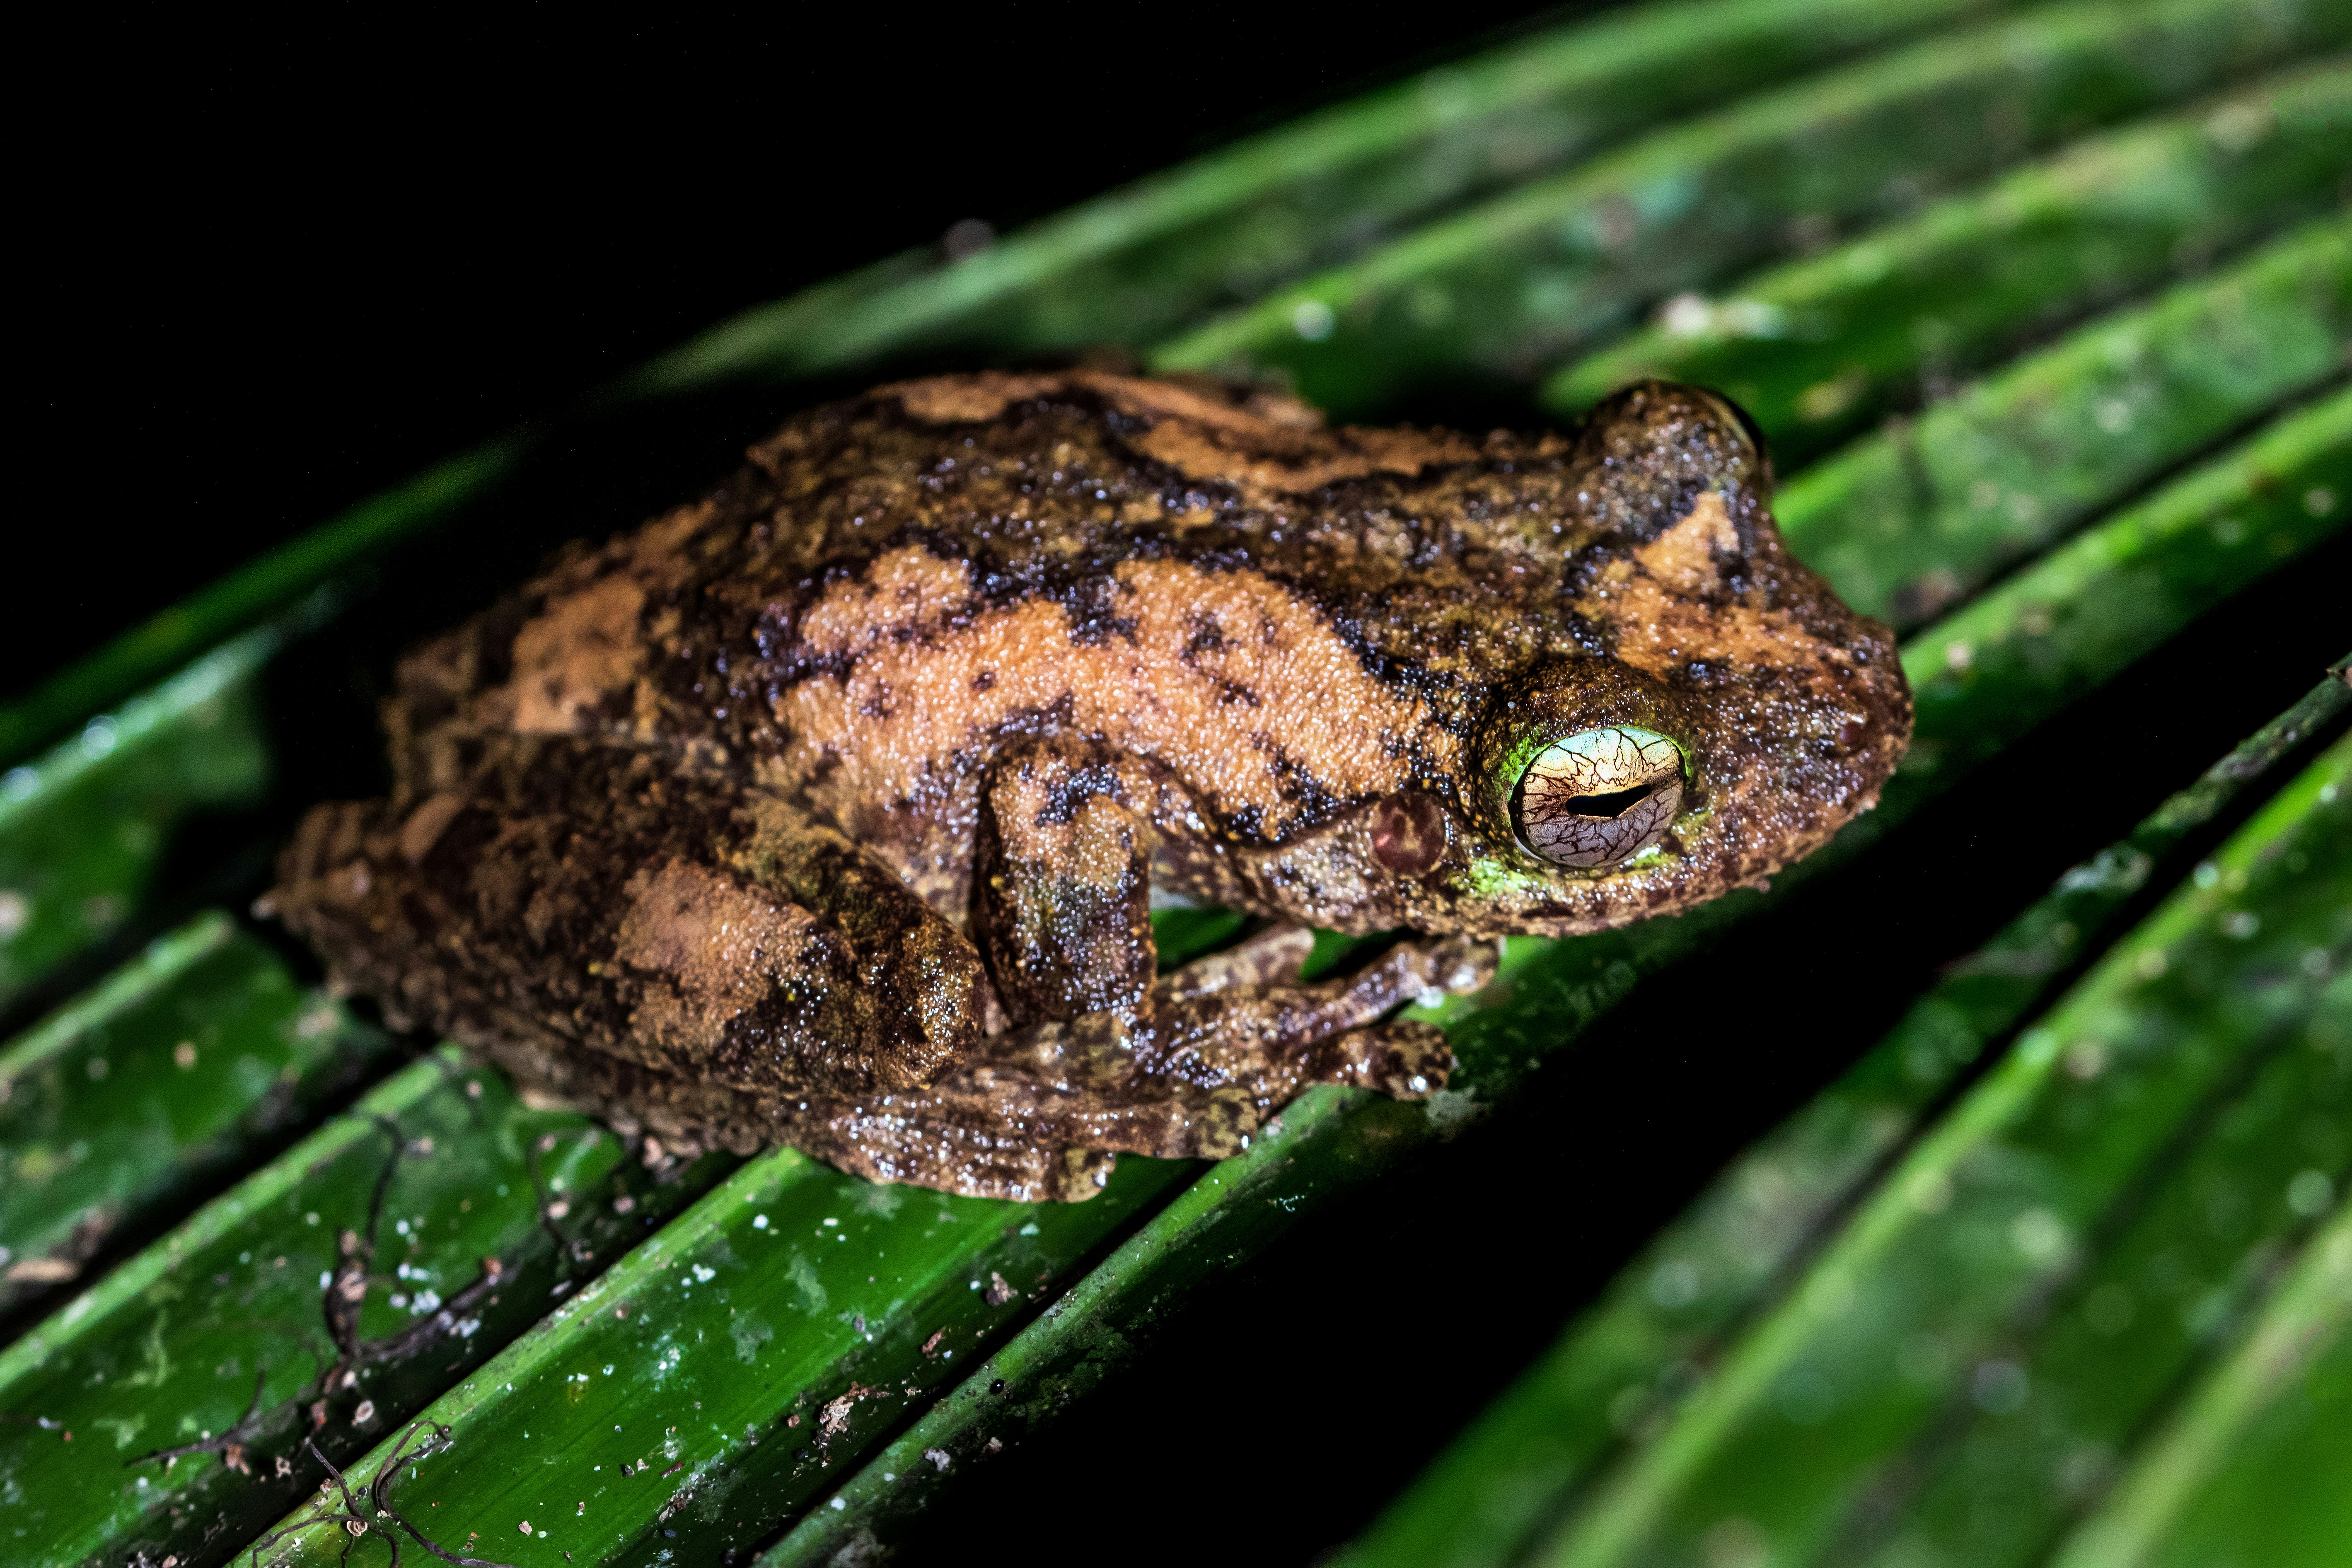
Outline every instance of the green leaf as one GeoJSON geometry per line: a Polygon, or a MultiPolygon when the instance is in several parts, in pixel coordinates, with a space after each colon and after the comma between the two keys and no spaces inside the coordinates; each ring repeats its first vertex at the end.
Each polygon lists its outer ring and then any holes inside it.
{"type": "MultiPolygon", "coordinates": [[[[2017,1405],[1981,1386],[1957,1411],[1882,1461],[1870,1517],[1847,1520],[1832,1555],[1842,1562],[1897,1553],[1908,1562],[1989,1567],[2041,1562],[2048,1541],[2127,1462],[2152,1413],[2167,1409],[2182,1383],[2204,1372],[2215,1344],[2237,1333],[2271,1287],[2280,1258],[2304,1240],[2313,1191],[2330,1193],[2352,1167],[2352,1057],[2313,1048],[2307,1037],[2290,1037],[2215,1099],[2084,1244],[2089,1250],[2051,1302],[2035,1301],[2010,1327],[2000,1350],[2028,1381],[2017,1405]],[[1987,1495],[2006,1500],[1998,1511],[1977,1505],[1987,1495]]],[[[2123,1045],[2087,1036],[2068,1046],[2064,1069],[2075,1078],[2100,1079],[2123,1045]]],[[[2256,919],[2274,924],[2295,916],[2294,900],[2266,888],[2256,919]]],[[[2194,1026],[2170,1037],[2198,1051],[2216,1044],[2210,1031],[2194,1026]]],[[[2336,852],[2335,889],[2352,895],[2352,868],[2336,852]]],[[[2224,936],[2237,942],[2247,915],[2244,906],[2224,916],[2224,936]]],[[[2226,859],[2200,868],[2199,879],[2229,876],[2226,859]]],[[[2144,1114],[2133,1097],[2107,1111],[2144,1114]]],[[[2338,827],[2330,852],[2352,843],[2338,827]]],[[[2307,964],[2312,947],[2284,956],[2307,964]]]]}
{"type": "MultiPolygon", "coordinates": [[[[2347,1205],[2304,1247],[2294,1268],[2228,1363],[2206,1378],[2090,1520],[2053,1557],[2058,1568],[2186,1568],[2191,1564],[2241,1562],[2277,1568],[2325,1568],[2338,1562],[2352,1533],[2352,1492],[2344,1487],[2344,1440],[2352,1422],[2352,1206],[2347,1205]]],[[[2312,1043],[2344,1061],[2347,1041],[2340,1021],[2352,1012],[2352,997],[2335,1001],[2336,1032],[2312,1043]]]]}
{"type": "MultiPolygon", "coordinates": [[[[1681,1561],[1738,1550],[1786,1561],[1843,1554],[1845,1530],[1867,1529],[1876,1489],[1902,1485],[1905,1456],[1938,1422],[2032,1416],[2037,1357],[2050,1307],[2143,1211],[2198,1198],[2195,1151],[2272,1060],[2304,1051],[2330,971],[2305,963],[2308,951],[2344,952],[2352,933],[2352,741],[2345,741],[2273,801],[2215,857],[2216,874],[2182,888],[2124,941],[1899,1162],[1781,1302],[1744,1333],[1663,1428],[1537,1548],[1530,1561],[1570,1565],[1681,1561]]],[[[2296,1221],[2282,1194],[2228,1242],[2243,1248],[2296,1221]]],[[[2176,1315],[2167,1350],[2189,1353],[2176,1315]]]]}
{"type": "Polygon", "coordinates": [[[283,640],[267,627],[217,648],[151,692],[85,722],[79,733],[37,761],[0,773],[0,1005],[13,999],[70,955],[114,931],[131,915],[149,889],[174,827],[193,810],[247,805],[261,795],[271,761],[255,709],[251,678],[283,640]]]}
{"type": "MultiPolygon", "coordinates": [[[[1653,1239],[1559,1342],[1435,1461],[1345,1557],[1349,1564],[1426,1564],[1462,1568],[1508,1562],[1601,1466],[1671,1414],[1739,1325],[1821,1242],[1822,1225],[1850,1203],[1957,1080],[2029,1017],[2086,956],[2103,951],[2153,877],[2179,878],[2180,850],[2232,805],[2276,786],[2285,759],[2352,710],[2352,690],[2332,677],[2158,807],[2126,837],[2074,868],[1976,952],[1958,961],[1851,1070],[1714,1181],[1685,1215],[1653,1239]]],[[[2014,1446],[1990,1450],[2005,1458],[2025,1451],[2014,1446]]]]}
{"type": "Polygon", "coordinates": [[[1941,768],[1969,765],[2024,734],[2046,705],[2080,698],[2160,644],[2203,611],[2342,530],[2352,518],[2352,391],[2338,391],[2321,402],[2285,415],[2244,442],[2062,547],[1906,644],[1906,668],[1913,688],[1920,735],[1889,788],[1896,795],[1941,768]]]}
{"type": "Polygon", "coordinates": [[[1927,190],[1977,177],[2011,156],[2083,129],[2179,100],[2232,75],[2352,37],[2352,17],[2326,4],[2255,9],[2227,0],[2166,0],[2166,4],[2067,4],[1903,49],[1744,100],[1404,236],[1364,258],[1175,339],[1149,356],[1156,369],[1268,369],[1288,374],[1307,401],[1350,418],[1384,406],[1406,387],[1483,378],[1518,384],[1627,321],[1643,302],[1680,289],[1703,288],[1779,250],[1794,225],[1830,235],[1897,215],[1927,190]]]}
{"type": "MultiPolygon", "coordinates": [[[[342,575],[392,541],[449,519],[463,502],[482,493],[513,468],[529,441],[520,437],[446,462],[408,483],[362,502],[324,525],[247,564],[120,637],[0,710],[0,762],[13,761],[94,712],[116,704],[183,664],[267,619],[284,622],[266,637],[274,640],[312,629],[333,612],[351,586],[342,575]]],[[[275,640],[257,658],[275,650],[275,640]]]]}
{"type": "Polygon", "coordinates": [[[736,1163],[722,1155],[656,1174],[636,1170],[621,1141],[573,1114],[530,1110],[495,1075],[466,1068],[450,1050],[395,1072],[337,1118],[116,1268],[0,1355],[0,1471],[15,1488],[6,1527],[56,1561],[218,1557],[226,1543],[252,1536],[318,1481],[303,1438],[345,1461],[531,1325],[592,1274],[712,1184],[736,1163]],[[330,1334],[328,1314],[354,1263],[367,1275],[349,1348],[330,1334]],[[141,1456],[235,1435],[240,1469],[221,1450],[142,1461],[141,1456]]]}
{"type": "MultiPolygon", "coordinates": [[[[17,1529],[68,1555],[214,1557],[283,1521],[279,1557],[380,1549],[306,1520],[317,1469],[300,1442],[322,1397],[319,1447],[454,1548],[511,1561],[667,1560],[754,1547],[838,1486],[837,1505],[800,1521],[786,1555],[877,1534],[981,1453],[1099,1383],[1201,1280],[1276,1243],[1296,1213],[1390,1173],[1413,1147],[1458,1127],[1663,967],[1776,906],[1738,894],[1691,917],[1569,943],[1512,942],[1507,998],[1443,1011],[1465,1063],[1458,1088],[1426,1109],[1318,1090],[1292,1106],[1250,1157],[1212,1169],[1130,1161],[1095,1203],[1027,1210],[856,1183],[785,1152],[644,1181],[618,1142],[438,1058],[394,1075],[361,1103],[433,1147],[385,1165],[393,1135],[370,1120],[336,1121],[116,1270],[0,1360],[0,1474],[32,1502],[17,1529]],[[363,1295],[362,1333],[433,1328],[340,1386],[323,1311],[341,1251],[389,1168],[380,1257],[475,1293],[463,1320],[390,1305],[414,1279],[379,1279],[363,1295]],[[235,1429],[253,1476],[205,1453],[116,1470],[89,1461],[94,1433],[125,1456],[235,1429]],[[531,1189],[533,1152],[570,1195],[562,1219],[531,1189]],[[448,1426],[420,1451],[392,1436],[421,1411],[448,1426]]],[[[1250,294],[1374,243],[1339,276],[1365,279],[1453,244],[1465,277],[1549,278],[1560,291],[1477,296],[1517,341],[1427,322],[1429,273],[1397,272],[1390,297],[1412,330],[1354,339],[1339,396],[1538,369],[1680,279],[1704,283],[2041,146],[2341,40],[2352,25],[2341,5],[2067,5],[1851,65],[1835,62],[1980,7],[1927,0],[1716,0],[1615,13],[1255,142],[950,265],[887,261],[690,347],[609,397],[647,396],[724,374],[834,369],[913,349],[996,354],[1072,333],[1124,341],[1194,319],[1210,289],[1250,294]],[[1546,222],[1617,234],[1625,199],[1627,249],[1545,260],[1546,222]],[[1539,182],[1481,159],[1518,143],[1570,170],[1539,182]],[[1803,65],[1831,69],[1743,104],[1735,90],[1803,65]],[[1639,141],[1624,140],[1696,102],[1707,117],[1639,141]],[[1498,247],[1496,222],[1550,214],[1498,247]],[[1335,212],[1371,213],[1360,233],[1330,225],[1335,212]]],[[[2148,500],[2103,521],[1907,646],[1906,668],[1921,689],[1921,744],[1879,812],[1792,879],[1815,878],[2213,605],[2340,529],[2352,452],[2344,393],[2288,413],[2180,479],[2166,476],[2316,384],[2253,367],[2225,421],[2187,395],[2122,461],[2101,458],[2078,419],[2044,455],[2069,478],[2070,528],[2151,483],[2148,500]]],[[[0,733],[48,734],[246,626],[290,636],[289,605],[491,493],[534,439],[522,436],[201,598],[200,632],[129,641],[54,689],[83,696],[6,710],[0,733]]],[[[2058,535],[1935,538],[1906,570],[1975,574],[2058,535]]],[[[1217,911],[1163,914],[1172,946],[1216,940],[1217,911]]],[[[1289,353],[1300,317],[1279,298],[1255,316],[1289,353]]],[[[2052,384],[2061,399],[2102,384],[2087,363],[2052,384]]]]}
{"type": "MultiPolygon", "coordinates": [[[[715,1560],[725,1549],[754,1546],[774,1520],[812,1504],[835,1472],[930,1396],[928,1390],[1053,1289],[1104,1233],[1160,1194],[1184,1168],[1166,1162],[1124,1162],[1105,1192],[1084,1204],[1010,1204],[866,1183],[782,1149],[757,1159],[561,1307],[536,1330],[425,1409],[420,1419],[446,1427],[452,1446],[402,1469],[395,1506],[461,1539],[477,1531],[503,1557],[542,1561],[565,1549],[596,1560],[715,1560]]],[[[348,1539],[334,1526],[303,1528],[297,1511],[272,1563],[340,1562],[348,1539]]],[[[356,1480],[373,1481],[399,1449],[394,1437],[351,1467],[356,1480]]]]}
{"type": "Polygon", "coordinates": [[[2352,218],[2334,217],[2302,227],[2217,275],[2177,286],[2147,304],[2110,313],[1909,421],[1897,422],[1792,480],[1775,506],[1791,549],[1834,584],[1848,605],[1908,630],[1973,592],[1997,572],[2067,532],[2117,495],[2233,431],[2277,403],[2338,375],[2352,327],[2352,218]]]}
{"type": "MultiPolygon", "coordinates": [[[[1968,763],[2004,743],[2280,561],[2273,539],[2300,550],[2341,526],[2335,508],[2315,513],[2304,498],[2327,484],[2350,496],[2352,394],[2283,422],[2011,581],[1977,613],[1934,630],[1906,649],[1906,667],[1921,693],[1921,768],[1895,781],[1873,829],[1954,783],[1968,763]],[[2075,601],[2137,605],[2126,615],[2072,614],[2075,601]],[[1948,648],[1958,639],[1982,652],[1979,662],[1956,668],[1948,648]],[[2231,507],[2254,526],[2216,531],[2218,507],[2231,507]]],[[[1129,1342],[1148,1326],[1149,1304],[1271,1244],[1298,1210],[1381,1173],[1468,1105],[1460,1090],[1439,1098],[1433,1111],[1318,1089],[1293,1105],[1251,1154],[1220,1167],[1150,1221],[1111,1263],[1093,1313],[1060,1313],[1023,1352],[1034,1393],[985,1399],[967,1390],[914,1429],[952,1461],[983,1433],[1011,1432],[1060,1406],[1060,1395],[1097,1377],[1084,1347],[1129,1342]]],[[[1733,895],[1691,915],[1563,944],[1514,940],[1505,956],[1508,1000],[1463,1016],[1453,1029],[1468,1096],[1506,1092],[1532,1060],[1556,1052],[1650,974],[1759,910],[1754,895],[1733,895]]],[[[556,1507],[565,1500],[502,1473],[468,1467],[463,1456],[498,1444],[473,1440],[467,1410],[452,1403],[435,1418],[450,1422],[457,1447],[433,1463],[443,1513],[472,1518],[556,1507]]],[[[713,1432],[701,1498],[742,1465],[770,1462],[734,1437],[741,1423],[772,1422],[787,1406],[827,1404],[858,1375],[835,1369],[806,1383],[778,1384],[757,1399],[730,1397],[727,1448],[713,1432]]],[[[692,1540],[747,1545],[816,1493],[777,1483],[738,1490],[748,1514],[713,1504],[692,1540]]],[[[508,1443],[561,1398],[556,1369],[536,1362],[519,1370],[479,1428],[508,1443]]],[[[911,1505],[940,1472],[911,1472],[898,1449],[848,1487],[838,1517],[802,1528],[823,1532],[869,1518],[848,1504],[861,1486],[911,1505]]],[[[616,1549],[652,1552],[652,1516],[619,1495],[616,1549]]],[[[853,1456],[845,1445],[812,1458],[800,1481],[814,1489],[845,1472],[853,1456]]],[[[980,1278],[977,1258],[950,1265],[951,1253],[923,1255],[929,1265],[980,1278]]],[[[1087,1229],[1091,1205],[1061,1217],[1074,1233],[1087,1229]]],[[[1834,849],[1803,868],[1811,877],[1836,862],[1834,849]]],[[[701,1322],[705,1342],[718,1342],[721,1322],[701,1322]]],[[[1096,1232],[1065,1244],[1080,1251],[1101,1237],[1096,1232]]],[[[677,1513],[657,1527],[688,1531],[677,1513]]],[[[568,1468],[547,1487],[575,1484],[568,1468]]]]}
{"type": "Polygon", "coordinates": [[[121,1230],[136,1231],[233,1171],[245,1149],[313,1113],[320,1103],[373,1067],[389,1044],[380,1032],[359,1025],[328,997],[296,985],[276,955],[219,912],[209,912],[157,942],[89,995],[60,1010],[0,1050],[0,1305],[10,1306],[70,1279],[121,1230]]]}
{"type": "Polygon", "coordinates": [[[919,348],[976,348],[997,355],[1146,342],[1364,248],[1463,201],[1525,180],[1648,126],[1957,20],[2017,8],[2002,0],[1702,0],[1632,7],[1549,30],[1304,118],[1075,208],[947,266],[904,258],[737,318],[646,368],[642,386],[688,386],[734,374],[810,376],[919,348]]]}
{"type": "Polygon", "coordinates": [[[1804,464],[1894,405],[1916,404],[2038,332],[2162,279],[2187,258],[2223,256],[2275,225],[2312,213],[2333,200],[2339,170],[2352,158],[2352,66],[2329,60],[2065,149],[2056,155],[1832,249],[1728,284],[1718,298],[1679,297],[1654,325],[1580,361],[1546,383],[1541,399],[1553,411],[1574,413],[1630,381],[1653,376],[1720,388],[1739,402],[1771,439],[1774,460],[1785,468],[1804,464]]]}

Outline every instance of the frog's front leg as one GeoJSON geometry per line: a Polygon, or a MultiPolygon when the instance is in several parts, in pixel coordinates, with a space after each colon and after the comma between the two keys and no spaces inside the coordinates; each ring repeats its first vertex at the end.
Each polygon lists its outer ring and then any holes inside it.
{"type": "Polygon", "coordinates": [[[943,1090],[991,1068],[1016,1068],[1058,1094],[1097,1093],[1110,1102],[1232,1100],[1235,1107],[1206,1125],[1172,1129],[1161,1145],[1114,1144],[1140,1153],[1222,1155],[1242,1146],[1261,1118],[1313,1082],[1331,1082],[1372,1089],[1400,1099],[1419,1099],[1443,1086],[1452,1063],[1443,1034],[1424,1024],[1379,1021],[1403,1003],[1481,984],[1492,973],[1492,943],[1459,940],[1399,943],[1360,970],[1337,980],[1299,982],[1296,971],[1312,942],[1299,927],[1277,927],[1160,979],[1133,1018],[1101,1014],[1059,1026],[1041,1026],[990,1043],[969,1067],[940,1080],[943,1090]]]}
{"type": "Polygon", "coordinates": [[[1442,1082],[1448,1059],[1441,1042],[1402,1029],[1349,1038],[1401,1002],[1444,983],[1435,976],[1461,966],[1429,949],[1402,946],[1347,985],[1314,987],[1296,983],[1313,940],[1302,928],[1276,928],[1155,982],[1156,951],[1149,917],[1151,777],[1139,763],[1087,741],[1051,739],[1023,745],[996,763],[983,796],[976,842],[972,929],[1007,1012],[1016,1026],[1064,1023],[1072,1027],[1021,1030],[982,1052],[986,1061],[1036,1073],[1057,1092],[1118,1089],[1124,1106],[1154,1099],[1174,1107],[1186,1089],[1238,1093],[1253,1110],[1238,1123],[1228,1110],[1204,1120],[1195,1134],[1160,1134],[1159,1147],[1129,1141],[1113,1146],[1168,1153],[1226,1152],[1226,1127],[1246,1131],[1258,1115],[1312,1080],[1355,1082],[1411,1097],[1442,1082]],[[1072,1074],[1054,1053],[1092,1051],[1099,1059],[1072,1074]],[[1095,1048],[1106,1040],[1118,1043],[1108,1058],[1095,1048]]]}
{"type": "Polygon", "coordinates": [[[972,931],[1008,1016],[1017,1025],[1108,1011],[1131,1015],[1154,982],[1156,951],[1149,918],[1149,828],[1135,797],[1148,788],[1137,769],[1123,766],[1108,751],[1082,742],[1042,741],[1020,747],[996,761],[983,795],[974,848],[972,931]]]}

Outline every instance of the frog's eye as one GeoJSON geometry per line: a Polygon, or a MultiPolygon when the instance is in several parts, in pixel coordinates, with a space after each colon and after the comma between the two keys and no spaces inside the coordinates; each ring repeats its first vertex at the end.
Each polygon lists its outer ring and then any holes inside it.
{"type": "Polygon", "coordinates": [[[1672,740],[1655,732],[1625,725],[1586,730],[1549,744],[1530,761],[1515,789],[1512,804],[1514,824],[1525,847],[1550,863],[1583,869],[1617,864],[1662,840],[1680,811],[1684,793],[1682,752],[1672,740]]]}

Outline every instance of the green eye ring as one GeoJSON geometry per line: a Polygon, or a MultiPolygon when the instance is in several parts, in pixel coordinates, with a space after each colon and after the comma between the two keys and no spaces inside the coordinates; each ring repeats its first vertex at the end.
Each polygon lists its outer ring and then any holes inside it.
{"type": "Polygon", "coordinates": [[[1669,736],[1633,725],[1608,725],[1582,731],[1544,744],[1527,759],[1511,788],[1510,811],[1513,831],[1527,851],[1551,864],[1579,870],[1618,866],[1664,839],[1681,812],[1688,764],[1681,746],[1669,736]]]}

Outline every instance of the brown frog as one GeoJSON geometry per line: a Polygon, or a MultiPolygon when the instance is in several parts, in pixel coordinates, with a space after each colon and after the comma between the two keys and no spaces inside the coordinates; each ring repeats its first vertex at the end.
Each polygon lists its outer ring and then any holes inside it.
{"type": "Polygon", "coordinates": [[[324,954],[335,983],[475,1047],[530,1083],[684,1149],[792,1144],[870,1177],[1007,1197],[1089,1195],[1117,1153],[1225,1155],[1308,1082],[1340,1081],[1413,1098],[1441,1087],[1452,1058],[1436,1029],[1382,1019],[1406,1000],[1480,984],[1499,933],[1574,934],[1685,909],[1785,866],[1869,805],[1907,742],[1911,704],[1889,631],[1850,612],[1780,544],[1758,441],[1711,394],[1654,383],[1622,391],[1570,437],[1324,427],[1309,408],[1261,392],[1082,371],[906,382],[794,418],[710,496],[600,546],[576,546],[515,595],[404,659],[386,714],[396,778],[390,800],[320,805],[305,821],[268,902],[324,954]],[[1149,912],[1157,898],[1234,906],[1274,922],[1233,951],[1159,976],[1149,912]],[[1339,979],[1303,984],[1307,927],[1432,932],[1339,979]]]}

